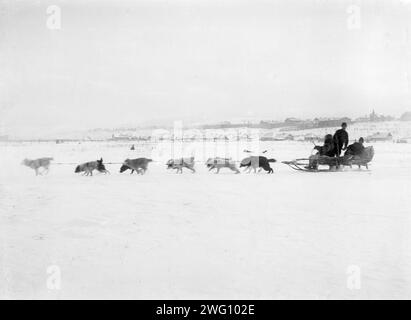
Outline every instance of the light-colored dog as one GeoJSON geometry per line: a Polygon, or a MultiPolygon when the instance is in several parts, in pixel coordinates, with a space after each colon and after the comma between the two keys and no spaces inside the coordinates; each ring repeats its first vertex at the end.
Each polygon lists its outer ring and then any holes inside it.
{"type": "Polygon", "coordinates": [[[50,161],[54,159],[51,157],[43,157],[45,158],[40,158],[32,160],[27,158],[22,161],[22,164],[35,170],[36,177],[38,174],[42,175],[49,172],[50,161]],[[43,168],[44,169],[40,172],[39,168],[43,168]]]}
{"type": "Polygon", "coordinates": [[[192,171],[192,173],[195,173],[194,164],[194,157],[189,157],[191,158],[186,158],[172,159],[168,160],[166,164],[167,165],[167,169],[176,169],[176,173],[182,173],[183,171],[183,167],[184,167],[192,171]]]}
{"type": "Polygon", "coordinates": [[[241,173],[240,172],[236,166],[235,161],[231,160],[232,159],[222,158],[217,157],[215,158],[210,158],[206,161],[206,165],[209,169],[209,171],[216,169],[216,174],[218,174],[221,168],[228,168],[233,171],[237,174],[241,173]]]}

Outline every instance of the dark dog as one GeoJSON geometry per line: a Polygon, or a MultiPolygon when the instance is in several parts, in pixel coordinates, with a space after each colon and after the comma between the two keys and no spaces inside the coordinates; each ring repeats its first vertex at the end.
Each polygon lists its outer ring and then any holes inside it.
{"type": "Polygon", "coordinates": [[[93,170],[96,170],[103,173],[109,173],[108,169],[107,171],[103,163],[103,159],[102,158],[99,160],[93,161],[84,163],[77,166],[75,170],[75,173],[84,172],[83,174],[87,175],[93,175],[93,170]]]}
{"type": "Polygon", "coordinates": [[[139,158],[135,159],[126,159],[120,169],[120,173],[121,173],[129,169],[131,170],[131,174],[135,171],[139,174],[143,174],[147,171],[148,163],[153,161],[151,160],[153,159],[142,158],[139,158]]]}
{"type": "Polygon", "coordinates": [[[255,174],[257,168],[261,168],[269,173],[273,173],[273,169],[271,168],[269,163],[271,162],[273,163],[277,161],[274,159],[267,159],[266,157],[260,156],[251,156],[246,158],[241,161],[240,167],[246,167],[246,169],[249,173],[253,168],[255,174]]]}

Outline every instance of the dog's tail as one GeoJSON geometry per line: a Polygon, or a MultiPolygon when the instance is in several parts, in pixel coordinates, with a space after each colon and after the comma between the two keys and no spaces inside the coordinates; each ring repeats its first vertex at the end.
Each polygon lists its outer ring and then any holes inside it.
{"type": "Polygon", "coordinates": [[[44,159],[49,160],[50,160],[50,161],[55,159],[52,157],[47,157],[44,159]]]}
{"type": "Polygon", "coordinates": [[[152,162],[154,160],[150,159],[147,159],[147,162],[152,162]]]}
{"type": "Polygon", "coordinates": [[[272,158],[267,160],[269,162],[273,162],[271,163],[277,162],[277,160],[272,158]]]}

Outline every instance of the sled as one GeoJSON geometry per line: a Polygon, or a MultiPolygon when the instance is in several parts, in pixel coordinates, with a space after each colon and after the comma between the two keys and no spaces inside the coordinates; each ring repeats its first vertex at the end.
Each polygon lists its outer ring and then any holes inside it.
{"type": "Polygon", "coordinates": [[[372,160],[374,156],[374,150],[372,146],[365,148],[363,154],[360,156],[344,155],[346,156],[339,157],[319,156],[317,159],[317,168],[309,168],[309,158],[301,158],[290,161],[282,161],[282,163],[287,165],[291,168],[298,171],[313,172],[333,172],[340,171],[344,168],[342,167],[349,166],[351,169],[353,165],[357,165],[361,170],[361,166],[365,166],[367,170],[369,169],[368,165],[372,160]],[[319,166],[328,166],[328,169],[320,169],[319,166]]]}
{"type": "MultiPolygon", "coordinates": [[[[309,159],[307,158],[301,158],[289,161],[282,161],[282,163],[287,165],[291,168],[297,171],[312,172],[323,172],[336,171],[339,166],[337,163],[337,158],[334,158],[335,160],[326,159],[322,157],[320,157],[318,163],[317,168],[309,168],[309,159]],[[320,164],[322,166],[328,166],[328,169],[319,168],[320,164]]],[[[330,158],[332,157],[327,157],[330,158]]]]}
{"type": "Polygon", "coordinates": [[[358,165],[360,169],[362,167],[360,166],[365,166],[368,170],[368,164],[373,160],[374,154],[374,150],[373,146],[371,146],[365,148],[363,154],[360,156],[351,156],[351,158],[347,159],[347,164],[344,165],[350,165],[348,166],[352,167],[352,165],[358,165]]]}

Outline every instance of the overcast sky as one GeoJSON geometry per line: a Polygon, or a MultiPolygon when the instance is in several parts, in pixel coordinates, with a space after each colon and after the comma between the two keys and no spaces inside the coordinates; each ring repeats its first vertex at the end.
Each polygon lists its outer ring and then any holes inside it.
{"type": "Polygon", "coordinates": [[[286,117],[347,116],[355,117],[368,113],[374,108],[379,113],[398,115],[411,108],[411,1],[340,1],[310,0],[292,1],[230,0],[76,1],[32,1],[0,0],[0,133],[20,131],[35,133],[58,129],[112,127],[124,124],[161,122],[177,120],[208,122],[247,118],[282,119],[286,117]],[[61,7],[61,30],[47,28],[47,8],[50,4],[61,7]]]}

